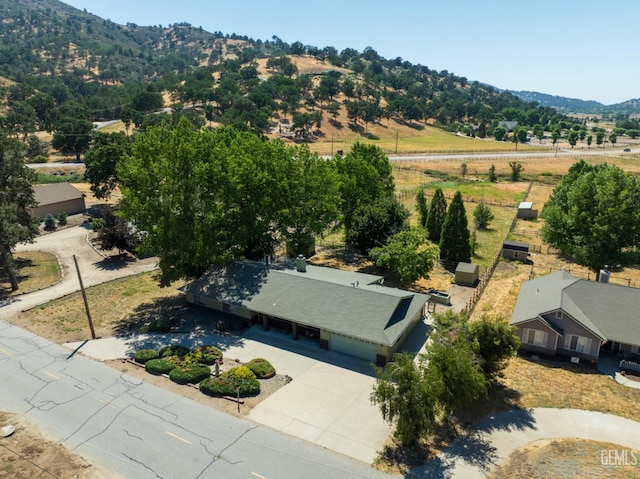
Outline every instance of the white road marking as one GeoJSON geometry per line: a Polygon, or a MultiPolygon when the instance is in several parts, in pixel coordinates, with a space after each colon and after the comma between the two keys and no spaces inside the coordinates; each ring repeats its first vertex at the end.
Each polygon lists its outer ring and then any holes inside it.
{"type": "Polygon", "coordinates": [[[191,445],[192,443],[189,441],[183,438],[168,431],[165,431],[166,434],[187,444],[191,445]]]}

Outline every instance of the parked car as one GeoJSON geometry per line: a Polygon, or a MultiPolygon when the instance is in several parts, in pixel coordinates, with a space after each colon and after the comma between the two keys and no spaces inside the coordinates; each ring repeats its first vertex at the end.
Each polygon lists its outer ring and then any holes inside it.
{"type": "Polygon", "coordinates": [[[624,149],[623,151],[627,153],[631,152],[631,149],[629,148],[624,148],[624,149]]]}

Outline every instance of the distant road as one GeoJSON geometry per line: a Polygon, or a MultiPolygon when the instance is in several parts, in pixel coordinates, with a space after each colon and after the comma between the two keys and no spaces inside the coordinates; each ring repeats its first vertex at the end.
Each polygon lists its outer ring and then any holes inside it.
{"type": "MultiPolygon", "coordinates": [[[[514,158],[523,159],[578,156],[605,156],[609,155],[622,156],[626,156],[640,153],[640,147],[638,148],[631,148],[629,152],[624,152],[620,149],[576,149],[574,150],[570,149],[542,151],[523,151],[479,153],[437,154],[414,154],[406,155],[388,154],[389,161],[419,161],[442,160],[481,159],[504,158],[514,158]]],[[[26,164],[31,168],[56,168],[72,166],[83,166],[84,162],[57,162],[53,163],[48,163],[26,164]]],[[[323,158],[331,158],[331,156],[323,155],[323,158]]]]}

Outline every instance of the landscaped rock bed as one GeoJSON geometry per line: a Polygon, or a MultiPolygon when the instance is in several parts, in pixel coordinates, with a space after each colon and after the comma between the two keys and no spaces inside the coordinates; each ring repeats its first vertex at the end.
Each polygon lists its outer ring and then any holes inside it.
{"type": "Polygon", "coordinates": [[[261,358],[256,358],[245,365],[235,360],[228,360],[214,355],[206,359],[212,364],[205,366],[197,361],[202,359],[202,352],[220,351],[209,345],[192,350],[176,346],[169,348],[163,348],[159,351],[149,350],[136,351],[135,360],[120,360],[108,361],[108,365],[142,380],[233,415],[244,416],[261,401],[292,380],[289,376],[277,374],[269,362],[261,358]],[[215,387],[217,383],[236,375],[236,370],[243,377],[239,384],[250,384],[254,386],[245,388],[246,394],[241,394],[241,402],[239,410],[236,400],[237,389],[234,382],[232,388],[222,389],[215,387]],[[201,374],[206,367],[210,368],[211,376],[205,379],[206,374],[201,374]],[[201,392],[197,383],[204,379],[206,385],[201,392]],[[220,378],[215,377],[216,368],[220,378]],[[256,386],[259,387],[259,392],[255,394],[256,386]]]}

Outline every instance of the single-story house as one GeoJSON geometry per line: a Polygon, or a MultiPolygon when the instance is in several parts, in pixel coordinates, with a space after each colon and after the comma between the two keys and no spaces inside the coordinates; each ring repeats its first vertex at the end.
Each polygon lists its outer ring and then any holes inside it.
{"type": "Polygon", "coordinates": [[[260,324],[264,329],[275,328],[291,333],[294,340],[303,335],[318,340],[320,348],[343,353],[383,365],[398,351],[417,323],[425,318],[428,295],[382,286],[383,277],[310,265],[301,257],[285,264],[243,261],[224,266],[213,266],[201,277],[183,288],[187,301],[242,318],[249,324],[260,324]]]}
{"type": "Polygon", "coordinates": [[[518,207],[517,214],[517,218],[526,219],[537,219],[538,214],[538,210],[533,210],[533,202],[521,202],[518,207]]]}
{"type": "Polygon", "coordinates": [[[456,268],[455,273],[455,282],[459,285],[474,286],[479,279],[479,266],[476,264],[463,262],[459,262],[456,268]]]}
{"type": "Polygon", "coordinates": [[[526,262],[528,261],[529,253],[529,243],[505,240],[502,245],[502,255],[504,258],[526,262]]]}
{"type": "Polygon", "coordinates": [[[640,289],[585,280],[577,278],[562,270],[526,282],[522,285],[510,324],[515,326],[522,343],[521,349],[544,354],[569,356],[597,362],[601,348],[623,357],[640,357],[640,289]]]}
{"type": "Polygon", "coordinates": [[[62,183],[34,185],[34,196],[38,205],[30,210],[33,217],[42,218],[49,214],[55,216],[62,212],[69,215],[81,213],[86,210],[85,199],[85,195],[68,182],[62,183]]]}
{"type": "Polygon", "coordinates": [[[518,121],[508,121],[502,120],[498,122],[498,126],[504,127],[507,132],[512,132],[518,124],[518,121]]]}

